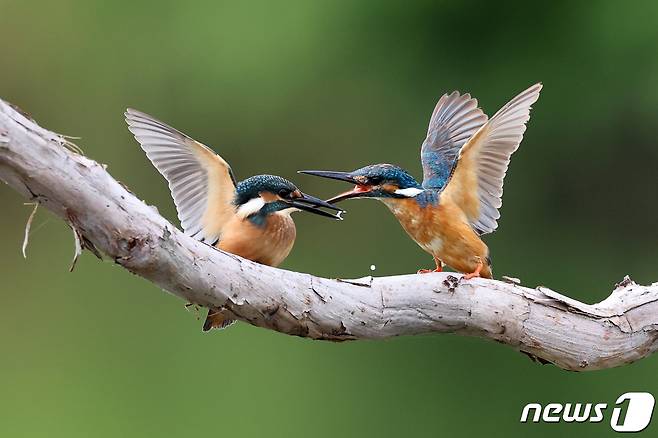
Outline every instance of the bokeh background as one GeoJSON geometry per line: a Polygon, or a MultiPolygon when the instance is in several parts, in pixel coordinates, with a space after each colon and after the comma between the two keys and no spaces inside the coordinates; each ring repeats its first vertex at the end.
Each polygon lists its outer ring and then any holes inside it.
{"type": "MultiPolygon", "coordinates": [[[[510,2],[248,1],[47,1],[0,0],[0,96],[30,112],[44,127],[81,138],[78,143],[91,158],[107,164],[111,173],[177,225],[176,215],[164,180],[157,174],[125,127],[122,114],[127,105],[149,112],[210,145],[230,162],[239,178],[270,171],[293,179],[307,192],[328,197],[345,186],[294,173],[301,168],[352,169],[373,162],[396,162],[420,178],[419,149],[433,105],[442,93],[456,89],[473,93],[489,115],[522,89],[540,80],[545,86],[521,148],[514,156],[507,177],[500,229],[488,238],[497,275],[519,276],[527,286],[545,285],[587,302],[601,301],[626,273],[639,283],[658,282],[658,187],[658,3],[653,1],[620,2],[510,2]]],[[[185,310],[184,302],[112,264],[85,253],[73,274],[67,271],[74,250],[70,229],[42,209],[35,218],[27,261],[20,254],[24,225],[31,209],[5,185],[0,187],[0,437],[225,436],[554,436],[567,433],[598,437],[613,433],[607,424],[557,425],[518,424],[522,407],[529,402],[608,402],[627,391],[658,391],[658,355],[620,369],[574,374],[534,363],[507,347],[479,339],[442,335],[408,337],[385,341],[336,344],[310,341],[239,324],[223,332],[201,334],[198,316],[185,310]]],[[[368,276],[371,263],[377,266],[376,276],[406,273],[431,265],[431,259],[408,238],[382,204],[354,201],[343,224],[298,214],[298,243],[283,268],[334,277],[368,276]]],[[[656,434],[655,423],[645,433],[656,434]]]]}

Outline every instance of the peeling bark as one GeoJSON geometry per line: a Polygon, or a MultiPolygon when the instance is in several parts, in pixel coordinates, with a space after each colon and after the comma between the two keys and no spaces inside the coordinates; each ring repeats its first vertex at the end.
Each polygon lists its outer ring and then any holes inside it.
{"type": "Polygon", "coordinates": [[[15,108],[0,99],[0,178],[30,201],[38,203],[70,223],[80,249],[89,249],[97,255],[104,254],[126,269],[151,281],[192,304],[223,310],[250,324],[297,336],[336,341],[383,338],[432,332],[451,333],[488,338],[508,345],[543,363],[548,362],[572,371],[603,369],[627,364],[648,356],[658,348],[658,283],[648,286],[637,285],[627,278],[602,302],[592,305],[585,304],[546,288],[529,289],[510,278],[506,282],[481,279],[462,281],[459,274],[440,273],[346,280],[328,279],[264,266],[215,249],[186,236],[110,176],[102,165],[85,157],[65,138],[42,128],[15,108]]]}

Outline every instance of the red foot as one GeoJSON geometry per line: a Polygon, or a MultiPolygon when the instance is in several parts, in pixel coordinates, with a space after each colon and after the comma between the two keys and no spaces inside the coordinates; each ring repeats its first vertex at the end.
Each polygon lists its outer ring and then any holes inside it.
{"type": "Polygon", "coordinates": [[[483,262],[479,261],[476,268],[474,272],[466,274],[462,277],[465,280],[469,280],[475,277],[480,277],[480,273],[482,268],[483,268],[483,262]]]}
{"type": "Polygon", "coordinates": [[[421,269],[417,271],[417,274],[424,274],[436,272],[441,272],[443,271],[442,266],[440,263],[437,263],[437,265],[436,269],[432,270],[428,269],[421,269]]]}

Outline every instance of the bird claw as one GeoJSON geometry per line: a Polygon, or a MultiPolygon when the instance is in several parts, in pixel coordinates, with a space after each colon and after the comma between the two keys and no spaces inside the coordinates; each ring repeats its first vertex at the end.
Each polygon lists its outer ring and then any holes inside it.
{"type": "Polygon", "coordinates": [[[443,272],[443,270],[442,263],[438,260],[435,257],[436,267],[434,270],[428,269],[421,269],[417,271],[417,274],[424,274],[436,272],[443,272]]]}
{"type": "Polygon", "coordinates": [[[474,272],[472,273],[466,274],[462,276],[462,279],[465,280],[469,280],[476,277],[480,277],[480,273],[478,272],[474,272]]]}
{"type": "Polygon", "coordinates": [[[433,270],[429,269],[421,269],[417,271],[417,274],[426,274],[430,273],[443,272],[442,268],[438,267],[437,268],[433,270]]]}
{"type": "Polygon", "coordinates": [[[469,280],[476,277],[480,277],[480,273],[482,268],[483,268],[483,264],[481,260],[479,260],[477,264],[476,268],[472,273],[468,273],[462,276],[462,280],[469,280]]]}

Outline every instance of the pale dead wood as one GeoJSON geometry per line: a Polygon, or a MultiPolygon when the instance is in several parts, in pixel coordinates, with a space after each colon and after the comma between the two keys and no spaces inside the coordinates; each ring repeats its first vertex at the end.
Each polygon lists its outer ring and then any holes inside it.
{"type": "Polygon", "coordinates": [[[39,205],[37,201],[34,203],[27,203],[24,205],[35,205],[27,220],[24,233],[24,238],[22,246],[22,254],[24,258],[27,258],[26,251],[28,245],[31,226],[33,220],[36,214],[39,205]]]}
{"type": "Polygon", "coordinates": [[[648,356],[658,348],[658,283],[642,287],[625,278],[605,301],[592,305],[585,304],[545,288],[532,289],[520,286],[512,278],[507,282],[477,279],[460,283],[459,276],[448,273],[340,280],[329,279],[263,266],[220,251],[185,236],[151,207],[143,203],[107,173],[103,166],[79,154],[65,138],[42,128],[0,99],[0,178],[28,199],[52,211],[70,224],[76,237],[76,249],[89,249],[99,256],[103,253],[125,268],[191,303],[225,310],[244,322],[289,334],[318,339],[338,340],[371,339],[436,332],[477,336],[501,342],[542,361],[546,361],[568,370],[592,370],[624,365],[648,356]]]}

